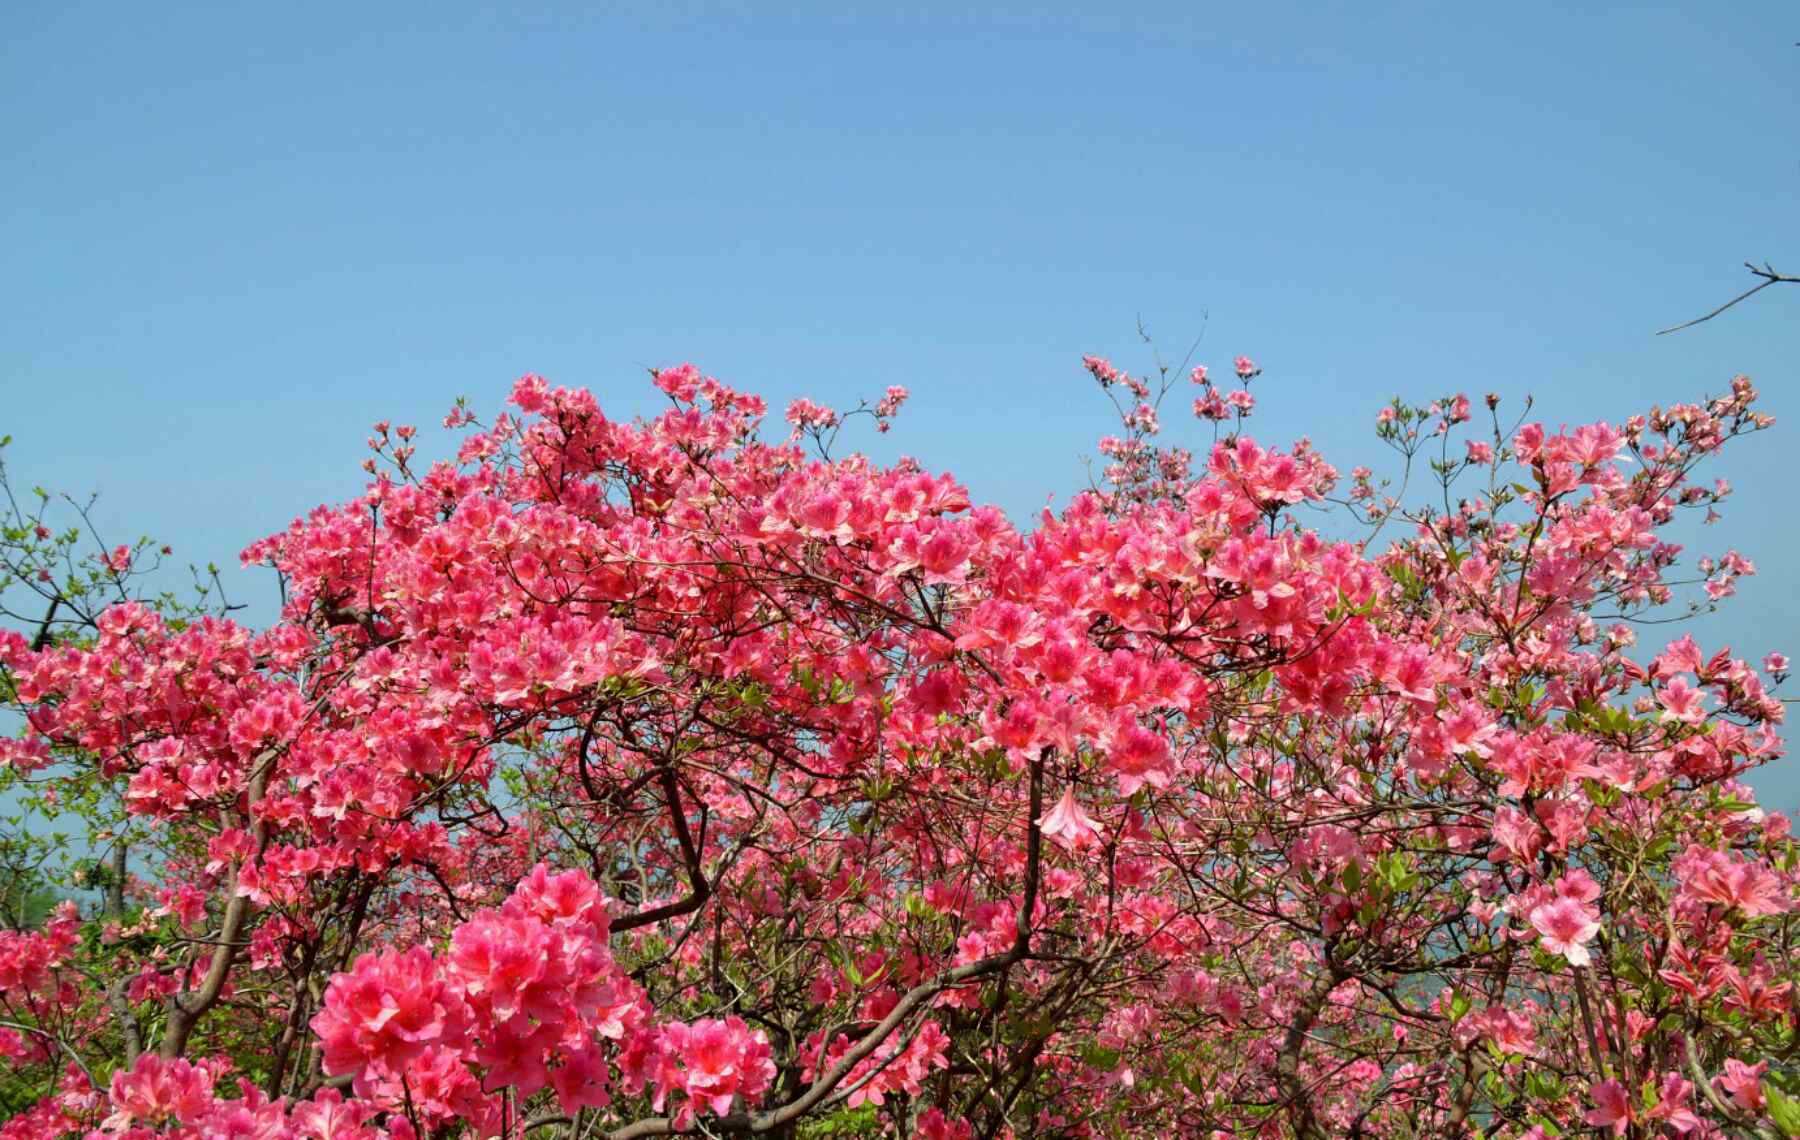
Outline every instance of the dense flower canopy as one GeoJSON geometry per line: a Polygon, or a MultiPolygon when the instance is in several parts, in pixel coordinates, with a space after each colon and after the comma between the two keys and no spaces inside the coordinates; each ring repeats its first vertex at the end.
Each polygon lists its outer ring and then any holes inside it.
{"type": "MultiPolygon", "coordinates": [[[[0,933],[0,1053],[13,1069],[0,1137],[159,1136],[359,1140],[463,1136],[1379,1137],[1795,1135],[1794,845],[1785,816],[1761,811],[1740,777],[1781,755],[1778,653],[1757,668],[1660,625],[1691,586],[1709,606],[1752,568],[1734,552],[1702,559],[1684,583],[1668,527],[1728,493],[1693,470],[1732,438],[1768,425],[1742,377],[1723,396],[1572,430],[1501,418],[1462,397],[1382,409],[1376,431],[1405,468],[1397,487],[1357,467],[1346,480],[1307,444],[1271,450],[1243,434],[1258,368],[1241,356],[1221,387],[1203,369],[1138,378],[1091,357],[1086,368],[1120,413],[1093,488],[1024,531],[945,474],[830,453],[851,415],[804,400],[765,438],[765,404],[682,365],[653,374],[670,407],[652,420],[608,419],[593,395],[525,377],[491,424],[456,406],[456,460],[416,465],[414,429],[377,424],[366,494],[313,512],[243,554],[279,573],[284,608],[266,630],[132,592],[146,547],[105,549],[53,573],[74,542],[17,505],[5,538],[8,580],[48,601],[43,621],[0,632],[0,679],[25,728],[0,753],[15,793],[85,824],[106,897],[0,933]],[[1187,381],[1214,442],[1201,458],[1159,443],[1162,405],[1187,381]]],[[[893,388],[862,411],[884,432],[907,395],[893,388]]]]}

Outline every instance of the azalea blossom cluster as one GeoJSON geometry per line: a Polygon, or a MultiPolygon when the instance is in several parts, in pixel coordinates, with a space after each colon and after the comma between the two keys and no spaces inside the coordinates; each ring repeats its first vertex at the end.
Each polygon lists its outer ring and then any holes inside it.
{"type": "Polygon", "coordinates": [[[1279,1137],[1775,1136],[1799,1127],[1794,940],[1799,853],[1786,816],[1759,808],[1743,777],[1783,755],[1780,651],[1755,665],[1678,629],[1641,648],[1638,631],[1724,601],[1755,567],[1728,549],[1684,563],[1670,527],[1726,501],[1729,484],[1696,473],[1733,439],[1768,426],[1751,385],[1611,424],[1553,428],[1461,395],[1382,409],[1376,430],[1399,470],[1340,473],[1305,440],[1280,448],[1246,434],[1262,369],[1239,356],[1221,389],[1202,367],[1136,377],[1097,357],[1083,363],[1118,415],[1091,489],[1022,528],[947,475],[831,450],[854,416],[888,428],[906,389],[844,413],[803,399],[765,436],[766,403],[683,364],[651,376],[668,407],[652,418],[613,419],[592,393],[525,376],[491,421],[462,400],[443,422],[459,436],[438,462],[411,426],[376,425],[363,495],[314,510],[243,554],[280,578],[282,614],[265,629],[132,589],[143,567],[101,545],[89,564],[110,604],[68,603],[35,572],[63,541],[35,515],[8,523],[4,562],[49,612],[0,633],[0,688],[24,728],[0,747],[3,791],[86,833],[81,898],[0,937],[3,1140],[109,1136],[348,1138],[732,1135],[1279,1137]],[[1193,451],[1165,443],[1161,407],[1187,381],[1205,441],[1193,451]]]}
{"type": "MultiPolygon", "coordinates": [[[[610,1048],[628,1094],[652,1087],[658,1111],[674,1091],[720,1114],[741,1097],[753,1103],[774,1074],[765,1034],[750,1031],[740,1018],[654,1025],[641,989],[622,976],[609,951],[607,907],[593,881],[578,870],[551,876],[539,863],[500,908],[475,915],[454,930],[447,955],[436,959],[422,946],[361,955],[350,970],[333,978],[311,1026],[321,1042],[324,1072],[353,1076],[352,1086],[362,1100],[405,1111],[408,1119],[433,1129],[452,1119],[473,1122],[480,1130],[505,1132],[506,1105],[488,1094],[500,1087],[526,1098],[549,1085],[565,1113],[609,1104],[610,1048]]],[[[677,1118],[692,1121],[691,1103],[677,1118]]]]}

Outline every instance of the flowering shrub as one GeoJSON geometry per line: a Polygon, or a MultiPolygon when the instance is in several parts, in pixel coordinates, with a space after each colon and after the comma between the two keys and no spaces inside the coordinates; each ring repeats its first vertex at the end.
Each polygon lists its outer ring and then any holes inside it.
{"type": "MultiPolygon", "coordinates": [[[[13,1073],[0,1137],[416,1138],[462,1136],[1326,1137],[1773,1136],[1799,1134],[1793,944],[1797,854],[1786,817],[1759,810],[1741,777],[1780,755],[1782,656],[1755,667],[1683,635],[1638,652],[1638,620],[1681,615],[1673,521],[1726,497],[1693,469],[1734,437],[1768,426],[1745,379],[1717,398],[1572,430],[1477,415],[1466,397],[1382,409],[1376,431],[1398,459],[1397,485],[1244,435],[1261,370],[1241,356],[1221,386],[1203,368],[1140,379],[1092,357],[1085,366],[1120,414],[1091,490],[1022,531],[947,476],[829,452],[858,412],[886,431],[906,391],[848,413],[800,400],[766,439],[764,403],[683,365],[654,375],[671,406],[648,422],[608,419],[593,396],[526,377],[491,424],[458,403],[456,461],[416,464],[414,429],[377,424],[365,495],[314,511],[243,554],[280,574],[284,608],[269,629],[244,628],[215,597],[193,607],[139,596],[148,545],[80,551],[45,524],[48,497],[7,523],[3,589],[36,592],[49,613],[0,633],[0,689],[25,726],[0,752],[11,793],[85,829],[83,876],[104,898],[0,933],[0,1049],[13,1073]],[[1203,458],[1159,443],[1162,405],[1183,380],[1213,441],[1203,458]]],[[[1698,561],[1698,608],[1726,599],[1751,565],[1732,552],[1698,561]]]]}

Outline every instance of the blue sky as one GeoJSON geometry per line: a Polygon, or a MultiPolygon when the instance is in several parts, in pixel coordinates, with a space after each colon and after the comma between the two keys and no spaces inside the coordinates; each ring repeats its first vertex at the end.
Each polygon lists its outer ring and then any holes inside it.
{"type": "MultiPolygon", "coordinates": [[[[1660,339],[1653,330],[1700,313],[1743,287],[1746,257],[1800,272],[1800,18],[1790,4],[993,6],[529,5],[115,5],[19,3],[0,22],[0,231],[9,271],[0,277],[0,427],[16,437],[9,461],[23,480],[101,492],[108,526],[165,537],[183,558],[223,561],[313,504],[354,494],[370,421],[434,423],[459,393],[487,412],[522,371],[592,388],[620,415],[651,407],[641,368],[687,360],[778,403],[802,393],[840,404],[903,383],[914,397],[891,437],[862,442],[951,470],[1018,518],[1077,487],[1105,410],[1077,364],[1090,351],[1141,367],[1140,318],[1175,356],[1203,329],[1201,358],[1220,368],[1241,351],[1265,365],[1256,434],[1278,442],[1309,434],[1341,468],[1385,456],[1369,432],[1375,405],[1394,394],[1533,392],[1550,422],[1617,418],[1752,374],[1776,416],[1794,419],[1800,288],[1775,289],[1708,325],[1660,339]]],[[[1738,547],[1763,570],[1702,633],[1706,647],[1800,652],[1800,549],[1792,506],[1798,423],[1785,423],[1729,453],[1716,470],[1742,489],[1704,548],[1738,547]]],[[[1800,805],[1800,776],[1781,770],[1759,780],[1772,803],[1800,805]]],[[[243,577],[237,587],[266,613],[271,583],[243,577]]]]}

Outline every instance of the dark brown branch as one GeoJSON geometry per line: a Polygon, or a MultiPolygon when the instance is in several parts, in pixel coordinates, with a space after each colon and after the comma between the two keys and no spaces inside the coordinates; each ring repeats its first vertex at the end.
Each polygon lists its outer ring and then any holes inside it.
{"type": "MultiPolygon", "coordinates": [[[[710,1132],[729,1134],[760,1134],[785,1129],[824,1102],[858,1064],[876,1051],[913,1014],[945,990],[986,975],[1002,972],[1030,956],[1030,917],[1035,911],[1042,840],[1038,819],[1042,806],[1042,773],[1051,750],[1046,749],[1032,765],[1030,795],[1031,813],[1027,821],[1027,871],[1017,938],[1008,951],[951,969],[908,990],[890,1012],[796,1099],[773,1110],[755,1113],[737,1112],[705,1123],[710,1132]]],[[[670,1117],[639,1120],[607,1133],[608,1140],[636,1140],[641,1137],[676,1135],[698,1130],[699,1121],[684,1127],[670,1117]]]]}
{"type": "Polygon", "coordinates": [[[705,875],[699,851],[691,832],[681,800],[679,784],[673,768],[664,765],[659,774],[659,780],[666,797],[672,823],[682,854],[691,890],[686,898],[621,917],[610,925],[613,932],[633,929],[689,914],[700,909],[710,897],[712,887],[705,875]]]}
{"type": "Polygon", "coordinates": [[[52,625],[62,602],[61,594],[57,594],[51,598],[48,609],[31,644],[32,651],[40,651],[50,644],[52,637],[52,625]]]}

